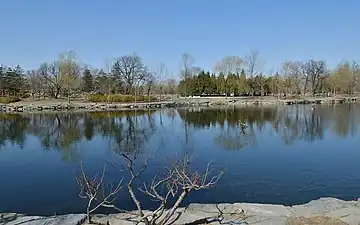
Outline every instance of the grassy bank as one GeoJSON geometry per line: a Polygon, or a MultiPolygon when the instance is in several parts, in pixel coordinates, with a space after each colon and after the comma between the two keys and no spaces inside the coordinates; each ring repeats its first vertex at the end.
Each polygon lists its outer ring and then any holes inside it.
{"type": "Polygon", "coordinates": [[[21,99],[17,97],[0,97],[0,103],[6,104],[11,103],[17,102],[21,101],[21,99]]]}
{"type": "Polygon", "coordinates": [[[87,99],[90,102],[98,103],[101,102],[122,103],[126,103],[141,102],[158,101],[156,100],[158,99],[152,96],[138,95],[137,96],[133,95],[108,95],[96,94],[92,94],[94,95],[89,95],[87,99]]]}

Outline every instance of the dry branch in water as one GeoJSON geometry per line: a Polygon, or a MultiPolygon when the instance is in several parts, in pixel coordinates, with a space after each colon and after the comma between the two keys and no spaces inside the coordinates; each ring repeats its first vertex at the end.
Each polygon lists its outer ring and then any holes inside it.
{"type": "Polygon", "coordinates": [[[117,210],[119,209],[113,204],[119,191],[120,191],[121,187],[122,180],[115,185],[109,184],[104,184],[104,180],[106,168],[105,165],[101,173],[97,173],[91,178],[85,173],[82,162],[81,165],[81,173],[75,178],[80,188],[80,192],[79,195],[81,198],[88,199],[87,210],[86,208],[87,219],[90,224],[91,222],[91,214],[99,208],[102,207],[113,208],[117,210]]]}

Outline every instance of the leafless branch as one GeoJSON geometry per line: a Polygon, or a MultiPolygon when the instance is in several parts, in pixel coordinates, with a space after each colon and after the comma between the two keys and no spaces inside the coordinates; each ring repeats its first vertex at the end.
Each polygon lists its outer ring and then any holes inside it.
{"type": "Polygon", "coordinates": [[[104,180],[105,175],[106,167],[104,167],[101,173],[97,173],[91,178],[87,175],[83,167],[82,162],[80,166],[81,168],[81,173],[75,178],[80,188],[80,192],[79,195],[81,198],[88,199],[87,210],[87,217],[89,224],[91,221],[91,214],[99,208],[101,207],[112,208],[119,210],[113,203],[115,202],[116,196],[121,189],[122,180],[115,185],[105,185],[104,180]]]}
{"type": "Polygon", "coordinates": [[[143,217],[143,221],[147,224],[153,224],[162,225],[169,224],[169,222],[174,216],[181,203],[191,191],[197,191],[213,187],[220,179],[223,173],[221,172],[212,176],[211,163],[208,163],[205,171],[201,173],[197,171],[191,171],[190,164],[191,160],[187,154],[183,159],[176,160],[172,165],[164,167],[163,176],[160,176],[158,171],[149,185],[144,184],[140,191],[149,196],[153,199],[159,202],[158,208],[148,216],[143,217]],[[177,197],[175,202],[170,209],[166,209],[166,205],[170,197],[173,198],[177,197]]]}

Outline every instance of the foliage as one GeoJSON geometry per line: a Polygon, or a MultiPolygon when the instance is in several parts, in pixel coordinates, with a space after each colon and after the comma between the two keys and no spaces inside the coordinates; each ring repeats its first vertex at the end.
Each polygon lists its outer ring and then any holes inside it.
{"type": "Polygon", "coordinates": [[[0,86],[1,96],[18,96],[22,95],[24,91],[26,86],[25,85],[24,73],[23,69],[19,66],[13,67],[15,68],[0,66],[0,86]]]}
{"type": "MultiPolygon", "coordinates": [[[[338,93],[353,95],[356,91],[360,90],[360,65],[355,62],[343,62],[333,71],[329,70],[325,62],[321,61],[310,60],[302,62],[298,61],[293,62],[289,61],[284,62],[280,71],[275,73],[274,75],[270,74],[257,73],[254,69],[258,66],[255,61],[258,56],[256,54],[248,60],[252,68],[246,70],[251,71],[246,74],[244,67],[240,72],[231,72],[225,73],[221,71],[240,71],[239,68],[232,69],[232,63],[228,65],[221,61],[221,70],[218,74],[202,71],[197,74],[193,74],[181,80],[178,87],[178,92],[183,96],[195,96],[204,95],[208,96],[215,95],[230,96],[236,96],[259,95],[263,96],[272,95],[280,97],[282,95],[292,96],[307,95],[323,95],[332,93],[334,96],[338,93]],[[251,76],[251,73],[256,75],[251,76]]],[[[241,65],[239,61],[236,65],[241,65]]]]}
{"type": "Polygon", "coordinates": [[[92,91],[93,91],[94,87],[93,75],[92,75],[90,70],[89,69],[85,69],[83,73],[82,81],[83,83],[82,88],[84,92],[88,93],[92,91]]]}
{"type": "Polygon", "coordinates": [[[19,102],[21,99],[18,97],[11,96],[7,97],[0,97],[0,103],[6,104],[10,103],[19,102]]]}
{"type": "Polygon", "coordinates": [[[110,102],[125,103],[136,102],[140,102],[157,101],[157,98],[156,98],[152,96],[138,95],[139,96],[131,95],[110,95],[96,94],[92,94],[88,96],[88,101],[93,102],[106,102],[109,100],[110,102]]]}
{"type": "Polygon", "coordinates": [[[155,112],[155,110],[140,110],[132,111],[134,110],[128,111],[124,111],[107,111],[105,112],[103,111],[89,112],[89,118],[94,119],[114,118],[118,118],[128,116],[140,116],[147,115],[151,114],[155,112]]]}

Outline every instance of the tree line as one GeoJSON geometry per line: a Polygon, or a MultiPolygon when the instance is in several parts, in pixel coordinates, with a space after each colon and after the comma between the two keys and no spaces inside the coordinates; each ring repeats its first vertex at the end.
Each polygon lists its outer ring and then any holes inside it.
{"type": "Polygon", "coordinates": [[[144,63],[141,57],[135,54],[126,55],[118,57],[106,63],[105,68],[93,68],[77,59],[75,52],[72,51],[59,54],[58,58],[51,62],[44,62],[38,68],[25,71],[20,65],[13,68],[4,65],[0,66],[0,92],[2,97],[8,96],[29,97],[37,98],[46,97],[55,98],[77,96],[90,93],[107,94],[122,94],[127,95],[146,94],[148,95],[156,93],[161,94],[175,94],[177,87],[176,81],[170,77],[165,75],[165,65],[161,64],[160,70],[155,72],[151,71],[144,63]]]}
{"type": "Polygon", "coordinates": [[[208,95],[236,96],[259,95],[263,96],[272,95],[279,97],[285,95],[313,95],[335,96],[339,94],[353,95],[360,90],[360,64],[355,61],[343,61],[334,68],[329,68],[324,60],[284,61],[276,72],[264,72],[262,60],[258,50],[252,50],[245,57],[235,56],[227,56],[216,62],[212,71],[206,71],[196,66],[194,58],[189,54],[182,54],[181,59],[181,67],[178,74],[170,73],[165,64],[161,63],[155,71],[149,69],[140,56],[136,54],[125,55],[109,60],[103,68],[94,68],[80,61],[73,51],[61,53],[53,62],[44,62],[37,68],[25,71],[21,66],[9,67],[0,65],[0,93],[2,97],[6,96],[31,97],[36,98],[47,97],[54,98],[78,96],[91,93],[103,94],[152,95],[179,94],[183,96],[208,95]],[[181,77],[179,83],[175,77],[181,77]]]}
{"type": "Polygon", "coordinates": [[[202,70],[196,67],[192,66],[193,61],[183,57],[183,68],[181,72],[182,79],[179,83],[178,90],[182,96],[216,95],[229,96],[267,96],[271,95],[280,97],[285,95],[314,95],[335,96],[338,94],[353,95],[360,89],[360,64],[355,61],[343,61],[338,64],[336,68],[330,69],[324,60],[287,61],[283,62],[280,67],[275,73],[271,72],[266,73],[262,72],[261,67],[262,63],[257,50],[252,50],[246,57],[231,56],[225,57],[215,64],[213,72],[202,70]]]}

